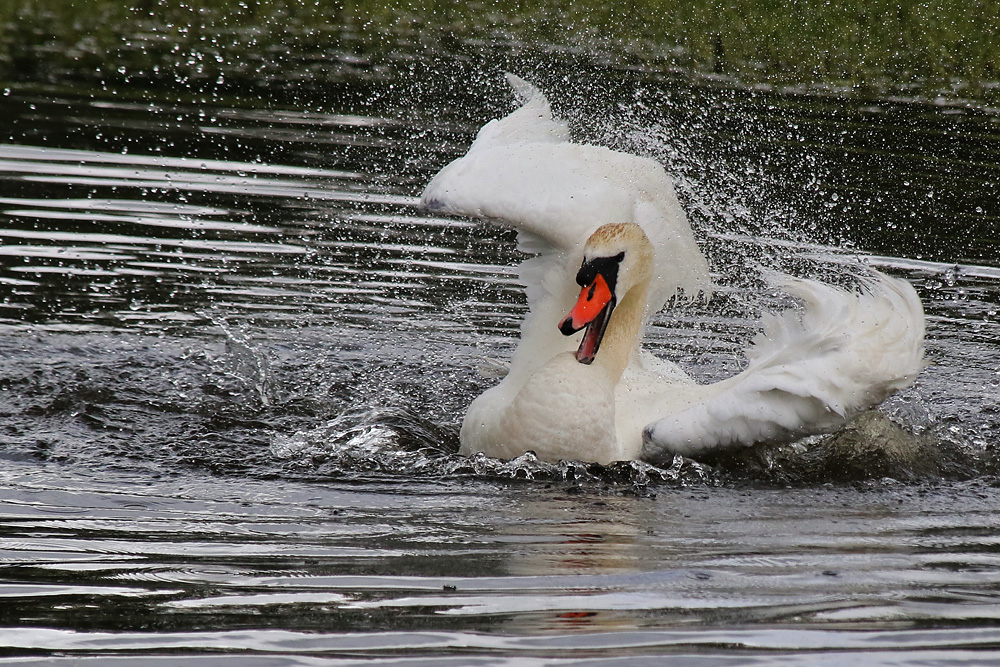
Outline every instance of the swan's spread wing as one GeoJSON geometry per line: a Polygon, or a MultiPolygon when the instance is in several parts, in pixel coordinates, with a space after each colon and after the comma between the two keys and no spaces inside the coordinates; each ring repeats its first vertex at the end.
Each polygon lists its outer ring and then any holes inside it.
{"type": "MultiPolygon", "coordinates": [[[[553,119],[548,102],[540,92],[514,76],[510,79],[525,104],[505,119],[492,121],[482,128],[467,154],[451,163],[434,177],[423,193],[422,204],[430,210],[491,219],[530,235],[531,244],[550,258],[542,263],[552,267],[557,261],[578,268],[586,240],[601,224],[632,221],[641,225],[656,251],[655,274],[648,303],[651,312],[657,310],[680,288],[690,297],[710,290],[707,267],[667,175],[655,161],[596,146],[569,143],[566,125],[553,119]]],[[[521,274],[528,282],[529,297],[553,292],[541,283],[558,275],[538,269],[538,263],[521,274]]],[[[529,305],[534,312],[539,302],[529,298],[529,305]]],[[[556,311],[573,304],[559,302],[556,311]]],[[[570,299],[575,288],[570,275],[570,299]]]]}
{"type": "Polygon", "coordinates": [[[924,316],[919,299],[909,283],[880,274],[864,283],[861,292],[849,292],[814,281],[785,278],[780,286],[803,301],[803,309],[768,315],[748,355],[750,363],[745,372],[711,387],[709,394],[686,408],[648,424],[643,433],[643,458],[659,461],[674,454],[699,455],[756,442],[789,440],[809,434],[834,430],[850,418],[884,400],[888,395],[910,384],[923,365],[924,316]]]}

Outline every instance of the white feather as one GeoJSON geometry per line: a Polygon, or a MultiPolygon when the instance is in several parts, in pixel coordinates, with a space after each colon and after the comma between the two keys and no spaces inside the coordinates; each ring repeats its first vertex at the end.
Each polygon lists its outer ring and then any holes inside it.
{"type": "MultiPolygon", "coordinates": [[[[877,273],[874,278],[864,280],[860,292],[847,291],[814,281],[775,276],[773,282],[802,301],[802,308],[763,316],[763,329],[747,353],[749,365],[741,374],[717,384],[697,403],[650,423],[644,430],[643,458],[658,460],[677,454],[698,455],[720,449],[766,441],[792,440],[808,434],[832,431],[912,382],[923,366],[924,316],[919,299],[909,283],[877,273]]],[[[676,387],[664,387],[665,392],[676,392],[676,387]]]]}
{"type": "MultiPolygon", "coordinates": [[[[566,124],[553,120],[548,102],[539,91],[519,79],[508,76],[527,99],[523,106],[504,119],[491,121],[482,128],[467,154],[446,166],[429,183],[422,196],[422,205],[429,210],[490,219],[530,235],[531,250],[563,262],[582,259],[582,245],[597,228],[606,223],[634,222],[642,226],[657,252],[657,271],[649,300],[649,314],[657,311],[681,289],[689,298],[712,291],[707,265],[663,167],[653,160],[610,150],[604,147],[569,143],[566,124]]],[[[538,280],[536,270],[530,276],[538,280]]],[[[523,249],[526,242],[519,237],[523,249]]]]}

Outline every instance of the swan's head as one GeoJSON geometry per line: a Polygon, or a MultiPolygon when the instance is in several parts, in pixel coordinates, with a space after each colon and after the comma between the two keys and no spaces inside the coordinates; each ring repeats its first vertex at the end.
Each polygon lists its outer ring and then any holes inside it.
{"type": "Polygon", "coordinates": [[[586,327],[586,331],[576,354],[577,361],[586,364],[592,363],[598,351],[612,313],[620,298],[635,286],[647,287],[653,271],[654,251],[641,227],[633,223],[604,224],[589,237],[584,250],[584,259],[575,280],[582,288],[576,304],[558,326],[564,335],[570,335],[586,327]]]}

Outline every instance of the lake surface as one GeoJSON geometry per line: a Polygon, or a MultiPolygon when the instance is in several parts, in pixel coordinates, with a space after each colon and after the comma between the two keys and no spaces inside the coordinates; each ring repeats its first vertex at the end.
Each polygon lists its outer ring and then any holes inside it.
{"type": "Polygon", "coordinates": [[[221,65],[230,83],[172,81],[147,73],[109,83],[83,76],[24,79],[0,93],[0,661],[27,665],[91,659],[104,663],[284,665],[345,664],[569,664],[816,665],[991,664],[1000,659],[1000,465],[1000,113],[986,108],[791,90],[756,89],[529,45],[517,58],[469,56],[473,45],[415,45],[376,62],[319,50],[254,78],[241,61],[221,65]],[[928,312],[927,367],[916,385],[838,435],[699,463],[678,459],[671,468],[466,459],[455,454],[464,407],[500,375],[524,312],[513,234],[474,221],[437,217],[417,207],[421,188],[441,166],[464,152],[480,125],[514,107],[501,72],[511,66],[543,88],[578,138],[658,158],[673,177],[720,288],[711,302],[667,310],[656,319],[649,344],[707,381],[735,373],[761,310],[781,300],[761,287],[765,268],[846,281],[860,262],[912,280],[928,312]]]}

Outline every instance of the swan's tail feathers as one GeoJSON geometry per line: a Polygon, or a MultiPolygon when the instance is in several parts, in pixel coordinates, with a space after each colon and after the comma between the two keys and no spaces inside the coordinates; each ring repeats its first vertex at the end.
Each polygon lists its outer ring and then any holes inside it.
{"type": "Polygon", "coordinates": [[[742,373],[717,385],[718,390],[707,392],[707,399],[648,425],[643,431],[643,457],[654,461],[678,454],[696,456],[755,443],[793,440],[806,435],[833,431],[861,412],[870,409],[895,392],[911,384],[924,365],[924,314],[919,298],[910,283],[875,272],[874,277],[862,280],[861,291],[848,291],[814,281],[781,276],[771,281],[802,301],[803,307],[764,316],[761,331],[748,354],[749,365],[742,373]]]}

